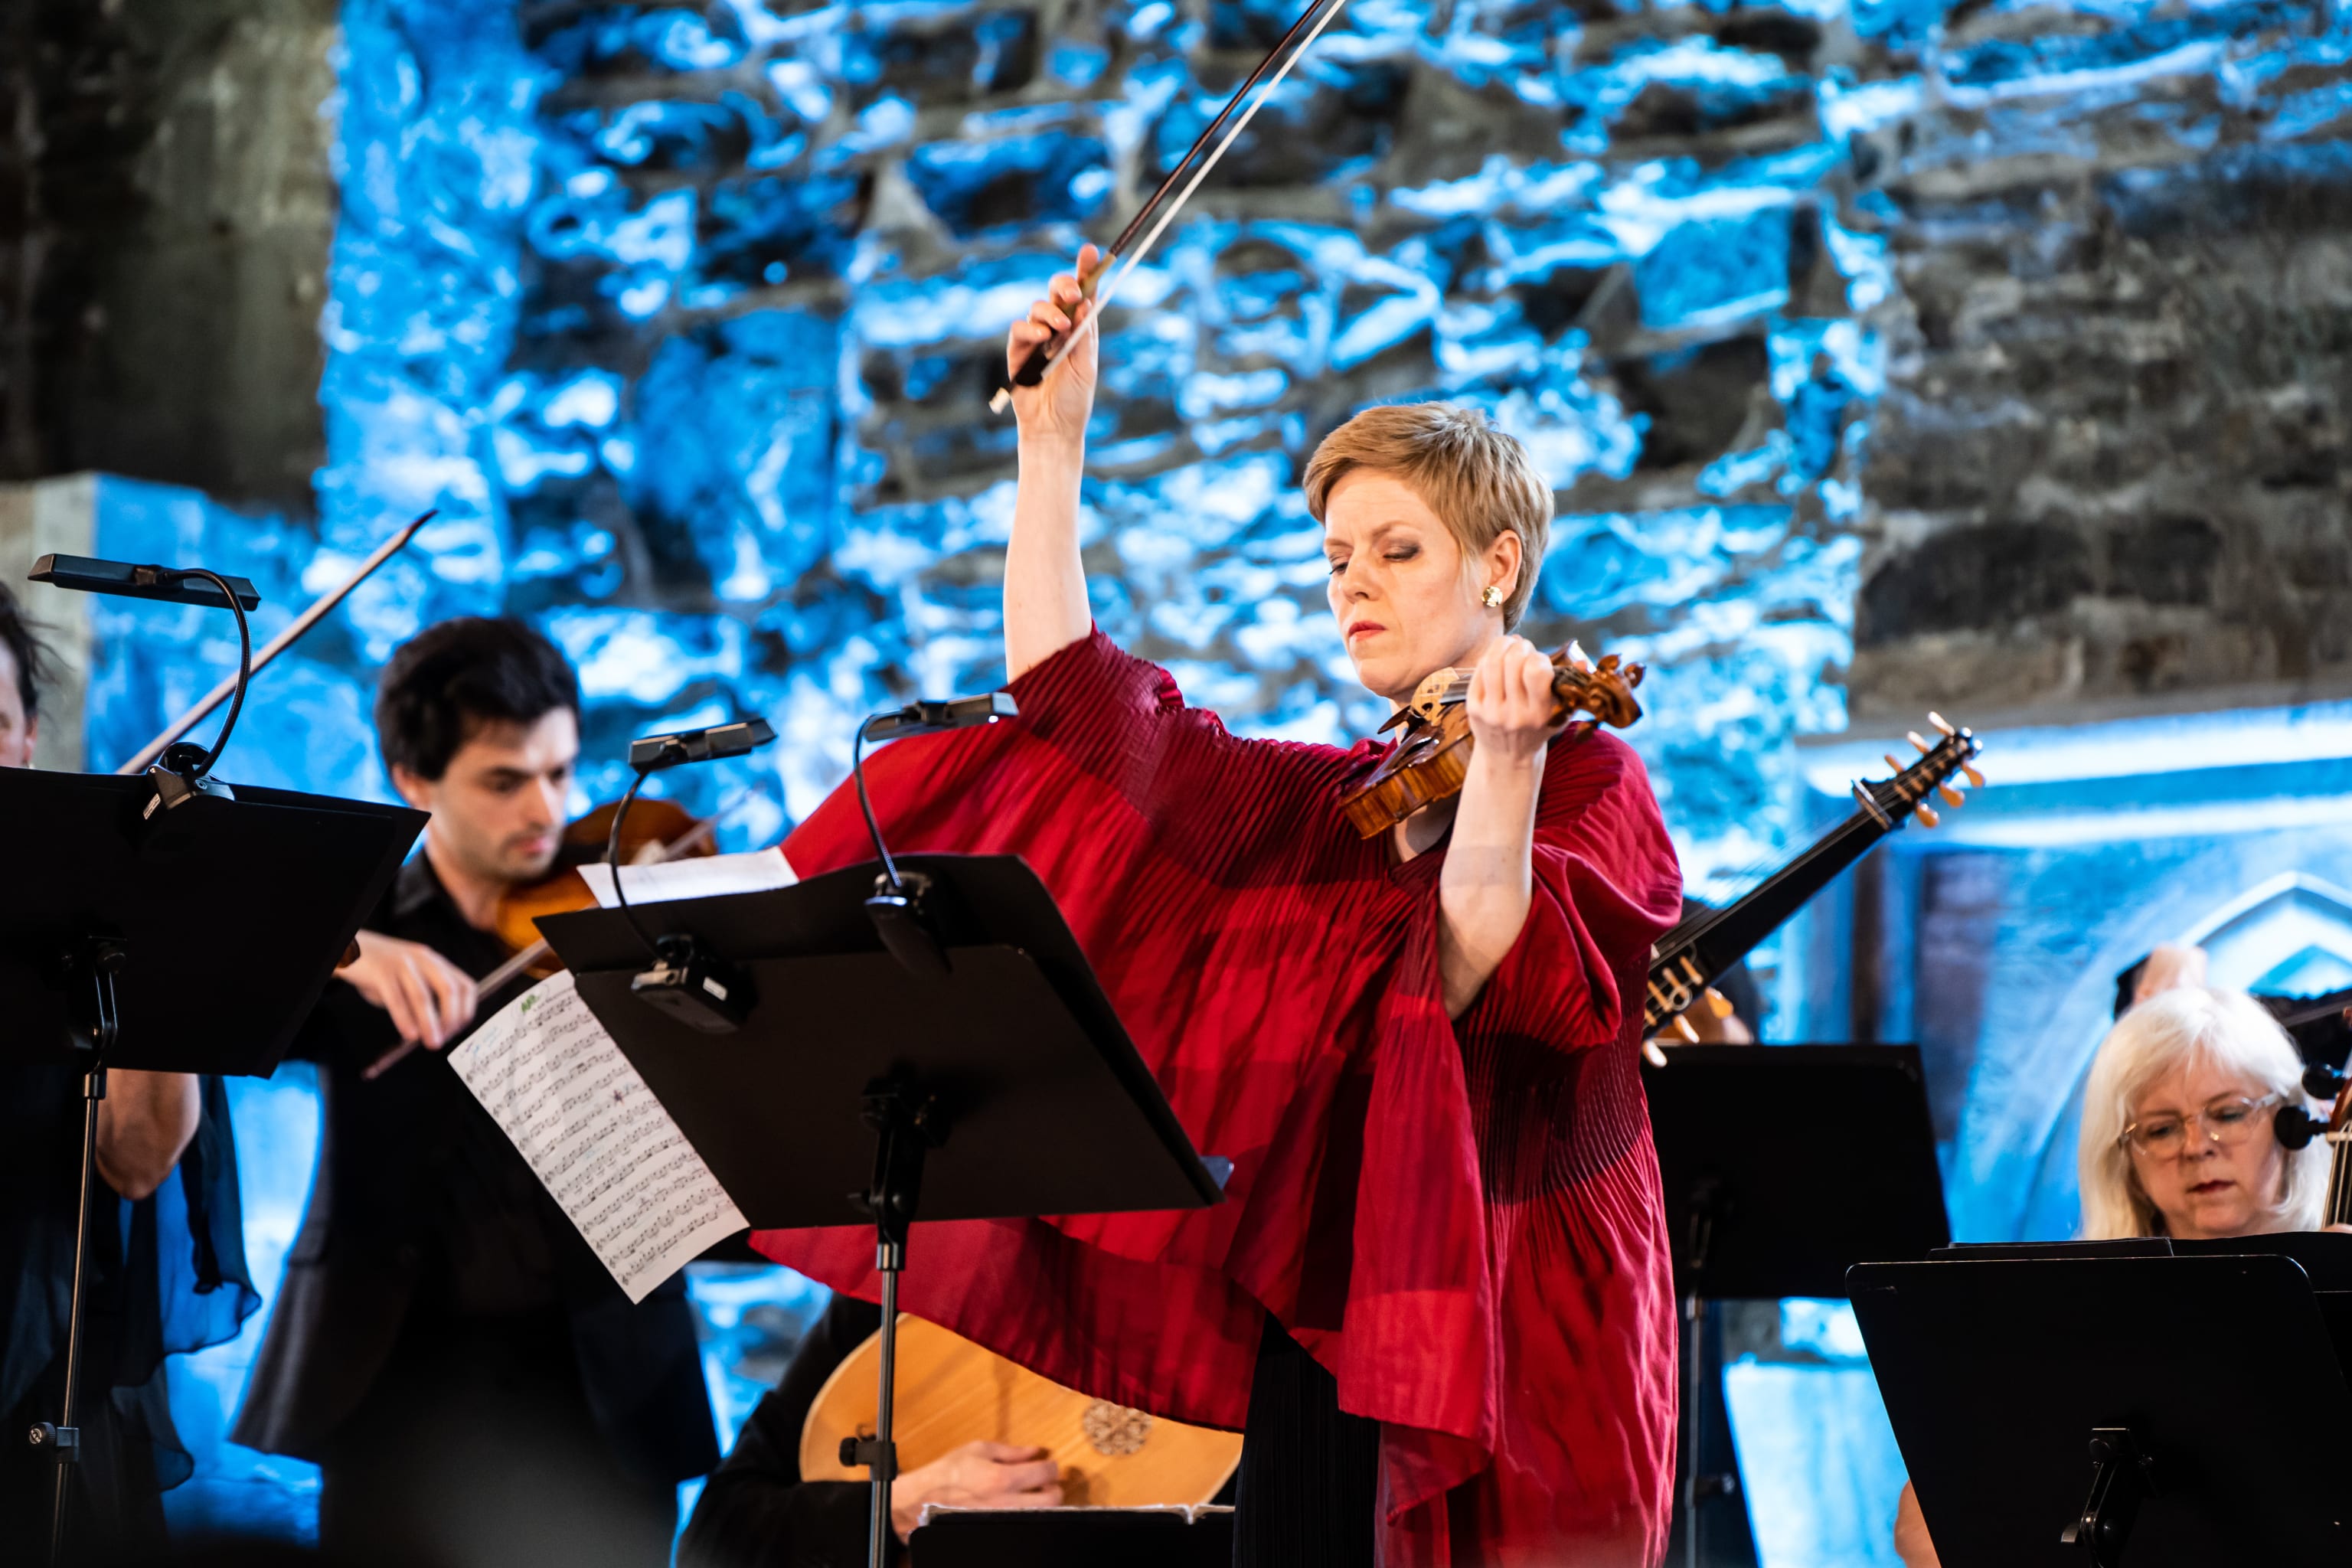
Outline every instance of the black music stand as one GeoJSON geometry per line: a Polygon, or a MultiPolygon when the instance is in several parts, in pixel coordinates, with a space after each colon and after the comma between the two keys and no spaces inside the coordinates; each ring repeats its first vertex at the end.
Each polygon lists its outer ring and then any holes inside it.
{"type": "Polygon", "coordinates": [[[1725,1300],[1842,1297],[1847,1268],[1859,1261],[1923,1258],[1949,1238],[1918,1051],[1915,1046],[1685,1046],[1665,1047],[1666,1065],[1642,1069],[1660,1163],[1676,1293],[1683,1305],[1685,1384],[1677,1508],[1686,1568],[1700,1564],[1701,1506],[1738,1493],[1735,1469],[1707,1473],[1702,1447],[1708,1405],[1720,1402],[1720,1368],[1710,1382],[1705,1346],[1717,1333],[1711,1303],[1725,1300]]]}
{"type": "Polygon", "coordinates": [[[1076,1508],[1016,1510],[928,1507],[911,1557],[914,1568],[1097,1568],[1113,1563],[1119,1568],[1230,1568],[1234,1556],[1234,1514],[1230,1508],[1160,1509],[1076,1508]]]}
{"type": "Polygon", "coordinates": [[[893,1416],[898,1279],[917,1208],[928,1221],[1200,1208],[1221,1200],[1221,1179],[1193,1147],[1123,1029],[1045,888],[1018,857],[897,856],[900,876],[917,894],[917,919],[947,962],[937,971],[903,960],[905,928],[886,936],[883,922],[909,917],[868,907],[879,891],[875,864],[845,868],[780,890],[550,916],[540,928],[576,978],[577,989],[754,1228],[794,1228],[869,1223],[877,1226],[883,1328],[877,1435],[844,1456],[872,1472],[871,1563],[884,1561],[895,1457],[893,1416]],[[647,943],[684,938],[752,996],[740,1027],[712,1034],[633,993],[654,961],[647,943]]]}
{"type": "Polygon", "coordinates": [[[1857,1266],[1851,1294],[1895,1431],[1939,1559],[1948,1568],[2004,1568],[2037,1564],[2151,1568],[2223,1563],[2314,1564],[2352,1562],[2352,1435],[2343,1427],[2347,1382],[2309,1277],[2290,1256],[2233,1255],[1977,1259],[1857,1266]]]}
{"type": "Polygon", "coordinates": [[[60,1560],[72,1464],[77,1460],[82,1295],[98,1116],[109,1067],[223,1075],[267,1075],[274,1068],[426,820],[419,811],[249,786],[185,801],[163,823],[142,816],[158,792],[153,779],[0,769],[0,819],[21,826],[9,857],[8,898],[0,900],[0,1015],[10,1021],[0,1053],[18,1064],[79,1067],[84,1089],[79,1226],[68,1325],[65,1400],[59,1421],[36,1427],[31,1439],[57,1456],[51,1560],[60,1560]]]}

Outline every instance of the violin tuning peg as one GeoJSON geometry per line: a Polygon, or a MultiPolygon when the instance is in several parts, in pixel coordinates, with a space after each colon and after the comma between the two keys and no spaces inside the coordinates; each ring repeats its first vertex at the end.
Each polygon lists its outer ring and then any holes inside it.
{"type": "Polygon", "coordinates": [[[1960,771],[1971,786],[1981,789],[1985,786],[1985,776],[1973,765],[1962,763],[1960,771]]]}
{"type": "Polygon", "coordinates": [[[1940,817],[1933,809],[1924,805],[1916,807],[1916,814],[1922,825],[1931,829],[1939,826],[1940,817]]]}
{"type": "Polygon", "coordinates": [[[1677,1014],[1674,1020],[1675,1026],[1686,1043],[1696,1044],[1700,1043],[1700,1037],[1685,1015],[1677,1014]]]}
{"type": "Polygon", "coordinates": [[[1929,742],[1915,731],[1906,732],[1906,739],[1923,754],[1928,752],[1932,748],[1929,742]]]}
{"type": "Polygon", "coordinates": [[[1932,726],[1944,735],[1948,736],[1956,733],[1955,728],[1938,713],[1930,710],[1927,716],[1932,726]]]}
{"type": "Polygon", "coordinates": [[[1900,773],[1903,770],[1905,765],[1893,753],[1884,753],[1883,759],[1886,765],[1896,773],[1900,773]]]}
{"type": "Polygon", "coordinates": [[[1937,793],[1950,807],[1958,807],[1965,805],[1965,796],[1948,784],[1937,785],[1937,793]]]}

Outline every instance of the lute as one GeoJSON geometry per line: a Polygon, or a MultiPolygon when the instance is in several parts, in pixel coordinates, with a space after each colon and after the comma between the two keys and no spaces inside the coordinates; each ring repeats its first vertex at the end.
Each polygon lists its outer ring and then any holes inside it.
{"type": "MultiPolygon", "coordinates": [[[[1071,1390],[926,1320],[901,1313],[898,1345],[895,1433],[902,1475],[976,1439],[1045,1447],[1060,1470],[1065,1505],[1100,1507],[1202,1504],[1211,1500],[1239,1464],[1241,1435],[1160,1418],[1071,1390]]],[[[842,1463],[843,1441],[873,1436],[876,1426],[880,1334],[877,1331],[847,1356],[821,1386],[804,1423],[800,1447],[801,1475],[806,1480],[858,1480],[866,1472],[842,1463]]]]}
{"type": "MultiPolygon", "coordinates": [[[[1939,822],[1931,795],[1956,808],[1966,799],[1949,782],[1962,774],[1971,786],[1982,787],[1983,776],[1972,764],[1981,747],[1972,733],[1930,712],[1929,720],[1941,737],[1932,744],[1915,731],[1908,738],[1922,754],[1906,768],[1890,755],[1885,760],[1895,774],[1885,781],[1853,783],[1858,810],[1748,894],[1722,909],[1700,912],[1674,928],[1654,948],[1644,1010],[1644,1038],[1654,1037],[1707,994],[1712,983],[1767,939],[1831,880],[1913,816],[1930,828],[1939,822]]],[[[1683,1022],[1685,1037],[1696,1037],[1683,1022]]]]}

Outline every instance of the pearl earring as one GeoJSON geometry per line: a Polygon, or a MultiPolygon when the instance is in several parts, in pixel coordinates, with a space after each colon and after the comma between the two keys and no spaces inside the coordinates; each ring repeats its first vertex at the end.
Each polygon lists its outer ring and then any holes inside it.
{"type": "Polygon", "coordinates": [[[1480,601],[1486,608],[1498,608],[1503,605],[1505,595],[1499,586],[1490,584],[1482,591],[1480,601]]]}

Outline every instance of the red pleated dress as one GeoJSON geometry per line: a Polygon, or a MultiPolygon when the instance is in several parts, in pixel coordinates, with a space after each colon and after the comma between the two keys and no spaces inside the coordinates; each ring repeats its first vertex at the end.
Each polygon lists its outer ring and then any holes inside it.
{"type": "MultiPolygon", "coordinates": [[[[1382,1562],[1391,1568],[1654,1564],[1663,1553],[1674,1468],[1675,1323],[1659,1180],[1636,1062],[1648,948],[1680,914],[1680,871],[1641,763],[1618,739],[1577,728],[1552,745],[1538,805],[1532,909],[1517,945],[1461,1020],[1445,1018],[1436,959],[1440,849],[1399,865],[1386,837],[1360,840],[1337,805],[1381,751],[1236,739],[1208,711],[1186,707],[1167,672],[1123,653],[1097,630],[1013,681],[1019,721],[887,746],[867,766],[875,806],[893,849],[1021,854],[1049,888],[1196,1148],[1234,1162],[1225,1203],[1201,1212],[915,1226],[901,1305],[1069,1386],[1171,1418],[1239,1429],[1244,1421],[1261,1325],[1269,1310],[1336,1379],[1341,1408],[1381,1422],[1382,1562]]],[[[870,1228],[757,1233],[759,1250],[840,1290],[878,1300],[870,1228]]],[[[803,876],[871,858],[854,791],[845,784],[785,841],[803,876]]]]}

